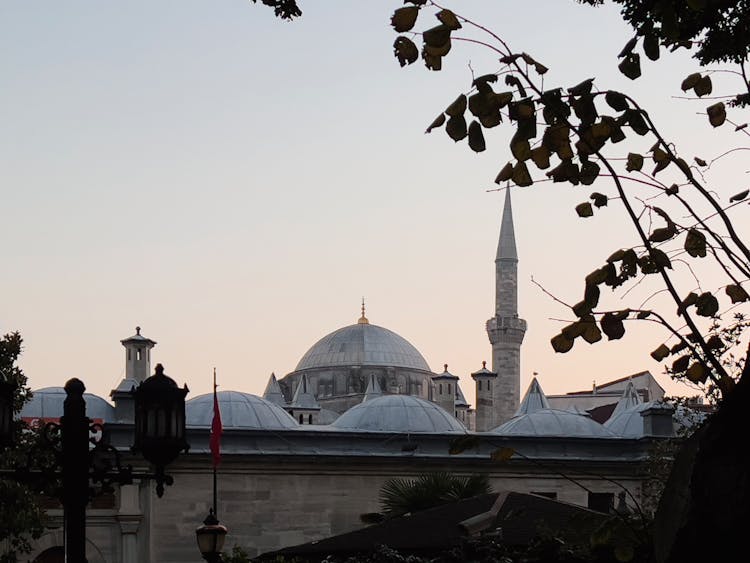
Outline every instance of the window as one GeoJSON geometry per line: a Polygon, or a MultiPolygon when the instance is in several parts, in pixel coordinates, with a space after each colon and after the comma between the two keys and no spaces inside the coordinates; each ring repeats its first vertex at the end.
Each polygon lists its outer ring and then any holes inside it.
{"type": "Polygon", "coordinates": [[[478,380],[477,383],[477,388],[480,392],[482,388],[482,384],[481,380],[478,380]]]}
{"type": "Polygon", "coordinates": [[[491,382],[489,379],[487,382],[487,390],[489,391],[491,388],[491,382]]]}
{"type": "Polygon", "coordinates": [[[614,506],[614,493],[596,493],[590,492],[588,495],[588,508],[599,512],[608,513],[614,506]]]}
{"type": "Polygon", "coordinates": [[[442,384],[439,384],[439,394],[443,395],[442,394],[442,384]]]}
{"type": "Polygon", "coordinates": [[[308,424],[312,424],[313,423],[312,420],[312,414],[309,414],[308,417],[308,424]]]}
{"type": "Polygon", "coordinates": [[[142,350],[138,349],[136,354],[136,358],[139,362],[141,359],[141,351],[142,350]]]}
{"type": "Polygon", "coordinates": [[[448,384],[448,394],[450,395],[452,392],[452,385],[450,384],[448,384]]]}
{"type": "Polygon", "coordinates": [[[304,424],[304,421],[303,414],[299,414],[299,424],[304,424]]]}

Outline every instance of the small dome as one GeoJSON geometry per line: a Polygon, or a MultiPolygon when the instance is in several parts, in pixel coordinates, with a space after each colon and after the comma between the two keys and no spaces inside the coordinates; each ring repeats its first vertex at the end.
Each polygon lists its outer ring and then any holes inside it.
{"type": "MultiPolygon", "coordinates": [[[[223,428],[288,429],[299,428],[297,422],[282,408],[270,402],[255,395],[233,391],[219,391],[217,395],[223,428]]],[[[213,393],[208,393],[194,398],[186,402],[186,426],[210,427],[213,419],[213,393]]]]}
{"type": "Polygon", "coordinates": [[[456,419],[435,403],[417,397],[406,395],[385,395],[367,401],[353,407],[341,415],[330,427],[338,429],[380,432],[418,433],[466,433],[466,428],[456,419]]]}
{"type": "Polygon", "coordinates": [[[615,436],[602,425],[585,416],[568,411],[543,408],[530,413],[516,416],[490,432],[490,433],[511,436],[562,437],[609,438],[615,436]]]}
{"type": "Polygon", "coordinates": [[[640,413],[655,406],[663,405],[663,402],[653,401],[637,404],[627,409],[622,410],[618,413],[616,412],[603,424],[606,428],[615,434],[627,438],[639,438],[645,436],[643,418],[640,413]]]}
{"type": "MultiPolygon", "coordinates": [[[[33,391],[33,398],[23,406],[19,417],[37,419],[56,419],[62,417],[66,393],[64,387],[48,387],[33,391]]],[[[104,399],[94,394],[84,393],[83,397],[86,402],[86,416],[97,421],[109,422],[115,419],[113,406],[104,399]]]]}
{"type": "Polygon", "coordinates": [[[385,328],[367,323],[358,323],[337,330],[323,337],[306,352],[297,365],[295,371],[325,367],[348,366],[356,365],[361,366],[371,365],[408,368],[429,372],[429,366],[417,349],[404,338],[385,328]]]}
{"type": "Polygon", "coordinates": [[[318,425],[328,425],[332,424],[335,420],[339,418],[340,414],[334,411],[327,409],[321,409],[318,414],[318,425]]]}

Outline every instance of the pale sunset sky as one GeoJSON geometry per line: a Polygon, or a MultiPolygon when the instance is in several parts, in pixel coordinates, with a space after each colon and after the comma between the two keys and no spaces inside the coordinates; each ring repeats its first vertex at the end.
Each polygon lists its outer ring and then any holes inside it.
{"type": "MultiPolygon", "coordinates": [[[[393,330],[411,342],[438,373],[446,362],[473,404],[474,391],[468,374],[492,359],[484,322],[494,314],[494,263],[504,192],[493,191],[496,172],[509,160],[506,128],[487,136],[488,150],[478,156],[440,132],[424,135],[425,126],[461,92],[469,91],[472,75],[498,70],[495,54],[456,41],[441,73],[430,72],[420,63],[401,69],[392,54],[391,14],[401,0],[300,0],[304,17],[291,23],[275,19],[271,9],[242,0],[130,0],[126,2],[0,0],[0,231],[3,267],[0,271],[0,332],[21,331],[26,343],[21,363],[33,388],[60,386],[73,376],[83,379],[88,391],[107,397],[124,375],[124,351],[119,341],[134,334],[136,325],[158,343],[151,356],[194,397],[210,390],[212,368],[216,367],[221,388],[261,394],[271,372],[283,377],[321,336],[357,320],[364,295],[370,322],[393,330]]],[[[636,240],[616,201],[589,220],[578,219],[573,208],[593,191],[605,191],[605,179],[589,187],[546,183],[512,190],[519,263],[519,314],[529,325],[522,351],[522,390],[536,371],[547,394],[578,390],[648,369],[670,393],[696,394],[671,382],[648,354],[664,340],[661,331],[636,326],[623,340],[590,346],[578,340],[570,354],[555,354],[548,341],[571,315],[531,282],[532,277],[559,298],[573,304],[582,297],[584,275],[597,267],[615,250],[636,240]]],[[[706,106],[679,99],[679,82],[692,68],[684,54],[643,65],[644,77],[634,83],[617,72],[617,54],[631,34],[612,7],[593,9],[568,0],[518,1],[460,0],[445,5],[492,28],[518,51],[526,51],[550,68],[545,84],[568,87],[593,76],[600,89],[617,88],[634,94],[687,154],[720,152],[723,131],[711,131],[697,113],[706,106]]],[[[713,186],[731,195],[745,186],[728,181],[713,186]]]]}

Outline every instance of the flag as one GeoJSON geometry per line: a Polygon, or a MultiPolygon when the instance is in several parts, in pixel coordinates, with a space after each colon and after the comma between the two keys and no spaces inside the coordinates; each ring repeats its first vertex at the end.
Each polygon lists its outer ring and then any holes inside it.
{"type": "Polygon", "coordinates": [[[211,426],[210,443],[210,450],[212,455],[214,467],[218,466],[221,457],[220,450],[221,433],[223,429],[222,426],[221,416],[216,389],[216,374],[214,368],[214,384],[213,407],[213,417],[211,426]]]}

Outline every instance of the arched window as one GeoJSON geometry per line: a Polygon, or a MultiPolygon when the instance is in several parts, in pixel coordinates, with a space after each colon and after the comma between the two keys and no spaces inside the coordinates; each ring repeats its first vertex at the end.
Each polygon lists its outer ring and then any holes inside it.
{"type": "Polygon", "coordinates": [[[299,414],[299,424],[304,424],[304,419],[303,414],[299,414]]]}
{"type": "Polygon", "coordinates": [[[452,388],[451,384],[448,384],[448,394],[451,394],[452,392],[452,388]]]}
{"type": "Polygon", "coordinates": [[[439,394],[441,394],[441,396],[443,392],[442,389],[442,384],[439,384],[439,394]]]}
{"type": "Polygon", "coordinates": [[[141,359],[141,349],[138,349],[137,352],[137,356],[136,358],[139,362],[141,359]]]}
{"type": "Polygon", "coordinates": [[[312,420],[312,414],[309,414],[308,417],[308,424],[312,424],[313,423],[312,420]]]}
{"type": "Polygon", "coordinates": [[[487,382],[487,390],[489,391],[491,388],[491,382],[489,379],[487,382]]]}

